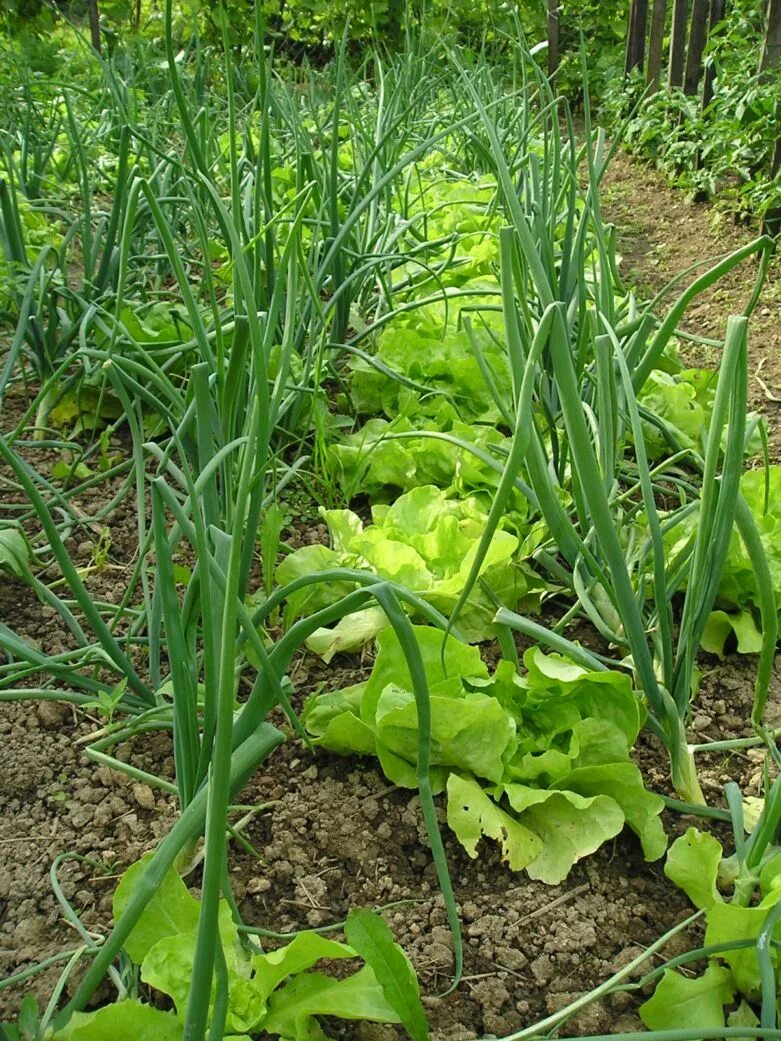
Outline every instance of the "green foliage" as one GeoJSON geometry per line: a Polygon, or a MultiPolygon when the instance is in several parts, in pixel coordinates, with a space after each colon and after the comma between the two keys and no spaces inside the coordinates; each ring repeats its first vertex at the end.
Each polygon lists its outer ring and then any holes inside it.
{"type": "MultiPolygon", "coordinates": [[[[421,22],[432,34],[447,31],[480,37],[486,30],[495,32],[498,25],[509,23],[507,5],[499,0],[352,0],[263,0],[263,11],[268,31],[287,43],[333,47],[345,36],[353,42],[377,39],[387,46],[400,44],[406,29],[420,28],[421,22]]],[[[254,15],[244,0],[225,0],[220,6],[200,0],[185,0],[185,4],[199,15],[207,32],[222,32],[224,27],[233,39],[241,38],[241,32],[252,32],[254,15]]]]}
{"type": "Polygon", "coordinates": [[[781,865],[777,847],[771,844],[777,830],[778,794],[776,782],[766,797],[763,810],[748,842],[742,837],[743,815],[734,818],[738,838],[736,855],[725,859],[722,846],[713,836],[691,828],[674,842],[669,851],[664,873],[685,891],[695,905],[704,912],[706,923],[704,945],[710,959],[703,974],[688,977],[672,967],[665,970],[652,997],[638,1010],[646,1026],[651,1030],[735,1026],[757,1026],[760,1021],[754,1009],[760,1006],[764,1023],[771,1007],[774,1019],[777,997],[778,941],[781,936],[778,913],[781,896],[781,865]],[[726,899],[721,890],[733,884],[732,898],[726,899]],[[759,889],[759,903],[750,905],[759,889]]]}
{"type": "Polygon", "coordinates": [[[413,1041],[428,1041],[428,1025],[420,998],[419,984],[411,964],[402,950],[393,940],[389,927],[381,917],[364,909],[355,909],[350,914],[345,926],[346,940],[355,952],[371,965],[389,1003],[398,1013],[402,1024],[413,1041]]]}
{"type": "Polygon", "coordinates": [[[67,1027],[51,1035],[51,1041],[181,1041],[183,1034],[181,1021],[175,1016],[134,1000],[125,1000],[105,1007],[95,1012],[74,1014],[67,1027]]]}
{"type": "MultiPolygon", "coordinates": [[[[483,835],[498,841],[509,867],[553,885],[563,881],[573,864],[629,825],[640,838],[646,858],[655,859],[663,854],[667,842],[659,819],[663,801],[645,790],[640,773],[629,757],[644,716],[627,676],[614,672],[590,672],[559,657],[531,648],[524,656],[526,676],[518,676],[509,662],[501,662],[491,675],[477,651],[450,637],[446,642],[434,628],[415,629],[429,684],[431,720],[431,775],[434,791],[447,791],[449,825],[472,858],[483,835]]],[[[357,686],[309,698],[302,719],[318,745],[340,754],[374,754],[392,783],[415,788],[419,719],[406,665],[396,635],[386,628],[377,635],[378,654],[369,680],[357,686]]]]}
{"type": "MultiPolygon", "coordinates": [[[[315,1017],[322,1015],[403,1024],[414,1041],[427,1041],[428,1029],[413,968],[380,917],[366,910],[353,910],[346,923],[347,944],[328,939],[314,932],[301,932],[287,945],[268,953],[254,954],[243,945],[226,901],[220,902],[219,935],[228,976],[228,1010],[225,1041],[239,1041],[260,1030],[296,1041],[319,1041],[323,1035],[315,1017]],[[351,960],[360,957],[365,964],[354,974],[339,980],[313,970],[320,961],[351,960]]],[[[65,1027],[46,1036],[52,1041],[182,1041],[183,1016],[191,981],[200,906],[172,868],[136,923],[124,946],[128,954],[140,968],[141,980],[155,991],[173,1000],[175,1012],[163,1012],[138,1000],[124,1000],[90,1013],[75,1013],[65,1027]]],[[[143,883],[148,857],[124,873],[114,897],[114,916],[118,920],[143,883]]]]}
{"type": "Polygon", "coordinates": [[[30,545],[29,541],[20,525],[12,521],[2,520],[0,524],[0,571],[4,571],[18,578],[26,578],[30,573],[30,566],[35,560],[35,556],[30,545]]]}
{"type": "Polygon", "coordinates": [[[697,908],[706,909],[723,900],[716,886],[723,853],[721,845],[713,836],[706,832],[701,832],[694,828],[690,828],[670,847],[665,866],[665,873],[678,887],[682,889],[697,908]]]}
{"type": "MultiPolygon", "coordinates": [[[[416,488],[398,498],[392,505],[372,507],[372,524],[364,526],[356,514],[348,510],[320,510],[329,528],[331,548],[320,545],[305,546],[289,555],[277,569],[277,581],[284,586],[307,574],[332,568],[347,567],[370,570],[413,591],[444,614],[448,614],[457,601],[472,563],[487,516],[481,503],[474,498],[450,499],[440,489],[429,485],[416,488]]],[[[487,591],[476,589],[458,623],[469,640],[487,639],[493,632],[492,623],[497,601],[511,607],[522,601],[530,608],[538,604],[543,585],[529,569],[515,562],[520,539],[507,529],[496,532],[479,572],[487,591]]],[[[349,648],[341,638],[342,630],[326,630],[315,634],[309,641],[328,661],[336,650],[354,649],[371,639],[377,630],[388,623],[374,609],[371,617],[377,624],[364,629],[360,619],[350,618],[340,624],[355,637],[349,648]]],[[[324,607],[350,588],[346,586],[308,587],[290,596],[286,614],[288,622],[324,607]]]]}
{"type": "Polygon", "coordinates": [[[769,176],[771,158],[778,134],[778,114],[781,104],[781,78],[777,74],[761,77],[757,69],[763,31],[762,7],[748,0],[728,4],[725,17],[711,37],[706,50],[705,62],[715,70],[714,97],[703,111],[700,98],[666,86],[641,102],[626,123],[625,118],[645,90],[645,80],[635,75],[627,83],[616,77],[602,93],[605,114],[622,126],[623,140],[630,150],[658,165],[674,182],[691,192],[709,195],[716,193],[737,213],[759,216],[781,205],[781,175],[769,176]]]}
{"type": "Polygon", "coordinates": [[[45,0],[0,0],[0,26],[11,35],[33,36],[51,29],[53,22],[51,11],[45,0]]]}
{"type": "MultiPolygon", "coordinates": [[[[658,369],[652,371],[638,396],[638,404],[653,416],[653,423],[647,420],[643,425],[644,439],[649,459],[655,460],[671,454],[671,442],[677,449],[703,451],[712,417],[718,379],[716,371],[711,369],[687,369],[673,373],[658,369]]],[[[746,455],[755,456],[762,452],[762,439],[760,428],[764,421],[755,413],[749,412],[746,421],[756,424],[746,448],[746,455]]]]}
{"type": "MultiPolygon", "coordinates": [[[[759,593],[755,572],[746,546],[738,533],[734,532],[731,538],[726,562],[717,593],[716,608],[711,616],[703,638],[703,646],[712,653],[723,654],[728,640],[734,635],[740,653],[758,653],[761,641],[761,630],[758,625],[759,593]]],[[[767,557],[777,609],[781,613],[781,467],[773,464],[767,468],[758,468],[744,473],[740,484],[741,492],[753,516],[767,557]]],[[[685,554],[697,529],[699,513],[695,511],[675,525],[666,539],[669,553],[673,559],[685,554]]]]}
{"type": "MultiPolygon", "coordinates": [[[[509,447],[509,439],[492,426],[462,423],[447,404],[442,406],[437,416],[413,421],[402,415],[391,421],[380,418],[370,419],[358,430],[328,447],[329,470],[337,477],[349,501],[360,491],[375,501],[382,501],[413,488],[433,484],[461,496],[485,492],[495,487],[499,480],[496,470],[473,454],[470,448],[459,446],[458,441],[487,453],[490,458],[509,447]],[[427,436],[444,433],[454,440],[427,436]],[[406,436],[421,432],[421,437],[406,436]]],[[[519,495],[514,512],[523,517],[527,511],[526,502],[519,495]]]]}
{"type": "MultiPolygon", "coordinates": [[[[744,448],[744,325],[728,341],[719,396],[697,375],[677,373],[664,353],[687,301],[658,326],[619,285],[611,234],[598,216],[603,140],[586,126],[584,149],[526,51],[509,48],[496,68],[479,53],[433,45],[435,33],[499,31],[487,16],[494,4],[433,1],[412,49],[350,65],[373,32],[392,44],[418,15],[393,2],[267,5],[268,40],[296,57],[327,57],[349,23],[348,61],[280,67],[253,52],[252,4],[166,4],[165,60],[155,45],[156,19],[102,63],[90,54],[52,84],[21,76],[2,103],[12,116],[0,159],[13,340],[0,395],[33,373],[44,385],[33,403],[37,433],[66,432],[66,460],[37,475],[27,463],[26,429],[0,439],[0,458],[44,530],[33,542],[47,564],[39,579],[19,527],[0,530],[0,566],[29,582],[60,613],[76,648],[50,661],[3,628],[2,696],[17,697],[15,674],[47,673],[56,694],[105,714],[110,725],[92,753],[121,768],[109,750],[137,726],[171,726],[180,817],[147,865],[129,870],[116,895],[117,927],[95,950],[57,1028],[59,1038],[178,1036],[277,1034],[289,1041],[323,1041],[318,1015],[402,1023],[416,1041],[427,1036],[417,982],[383,922],[360,911],[347,920],[345,945],[305,931],[278,951],[260,953],[245,941],[224,897],[228,807],[242,784],[283,737],[263,720],[279,707],[301,732],[291,702],[291,660],[305,642],[325,658],[377,639],[378,654],[368,681],[309,701],[304,722],[318,743],[337,753],[375,755],[391,782],[417,789],[455,943],[455,976],[461,972],[458,922],[431,791],[446,795],[448,824],[471,857],[489,837],[512,869],[557,885],[574,864],[630,825],[649,859],[662,855],[661,800],[647,791],[630,753],[650,706],[656,732],[691,760],[683,729],[715,550],[730,541],[744,448]],[[74,504],[112,468],[127,476],[114,501],[136,490],[139,550],[121,606],[97,602],[68,554],[68,538],[86,521],[74,504]],[[313,423],[319,429],[313,469],[375,499],[370,523],[348,508],[323,511],[332,543],[295,550],[271,582],[285,521],[274,496],[308,464],[313,423]],[[556,631],[534,630],[573,660],[528,650],[521,677],[507,626],[530,624],[506,609],[534,610],[548,592],[564,593],[572,609],[593,621],[625,671],[616,672],[556,631]],[[691,518],[701,473],[705,484],[694,568],[687,569],[690,537],[667,570],[662,535],[638,539],[638,511],[673,501],[691,518]],[[133,997],[93,1014],[81,1012],[123,946],[143,987],[175,1008],[165,1013],[133,997]],[[205,834],[202,898],[196,901],[169,866],[205,834]],[[106,446],[120,420],[132,441],[131,458],[114,469],[106,446]],[[471,641],[500,635],[504,659],[490,672],[471,641]],[[679,626],[670,601],[690,573],[697,594],[679,626]],[[320,960],[366,963],[346,979],[324,975],[320,960]],[[335,399],[361,425],[332,448],[326,440],[355,420],[329,411],[335,399]],[[265,561],[264,589],[256,589],[258,547],[265,561]],[[408,614],[441,626],[412,629],[408,614]]],[[[611,14],[585,2],[576,9],[605,36],[616,31],[611,14]]],[[[678,773],[678,790],[696,791],[696,777],[678,773]]],[[[110,19],[129,15],[119,3],[103,6],[110,19]]],[[[106,542],[95,552],[95,567],[106,565],[106,542]]]]}
{"type": "Polygon", "coordinates": [[[701,977],[689,978],[674,970],[667,970],[653,997],[641,1007],[640,1014],[644,1023],[650,1030],[715,1028],[725,1026],[724,1007],[732,1003],[734,994],[732,975],[728,969],[711,963],[701,977]]]}
{"type": "MultiPolygon", "coordinates": [[[[460,314],[460,308],[452,306],[448,309],[444,303],[413,312],[413,318],[407,321],[398,320],[380,336],[374,358],[392,371],[428,388],[425,395],[403,385],[369,362],[358,360],[353,364],[350,392],[357,413],[374,415],[381,413],[391,417],[405,411],[430,416],[440,416],[443,401],[450,402],[462,421],[498,422],[500,415],[488,389],[470,337],[466,330],[453,328],[460,314]],[[449,327],[445,320],[448,314],[453,325],[449,327]]],[[[488,366],[498,384],[505,385],[509,376],[505,349],[489,331],[474,330],[474,334],[488,366]]]]}

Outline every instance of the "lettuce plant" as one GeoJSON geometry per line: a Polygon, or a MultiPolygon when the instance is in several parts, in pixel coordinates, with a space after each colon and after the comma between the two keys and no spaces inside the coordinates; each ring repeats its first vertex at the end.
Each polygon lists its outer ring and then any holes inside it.
{"type": "MultiPolygon", "coordinates": [[[[465,177],[453,178],[451,172],[447,178],[435,168],[425,170],[426,162],[420,164],[421,188],[410,208],[410,215],[418,217],[430,244],[422,257],[408,262],[403,270],[412,278],[419,276],[423,259],[430,268],[442,263],[447,264],[447,282],[449,286],[460,286],[476,278],[491,277],[498,256],[497,237],[502,220],[492,207],[495,202],[497,185],[495,179],[482,177],[477,184],[465,177]]],[[[440,156],[432,155],[431,159],[441,165],[440,156]]]]}
{"type": "MultiPolygon", "coordinates": [[[[653,423],[647,420],[642,424],[646,451],[649,459],[656,460],[671,455],[674,443],[678,449],[701,452],[706,442],[714,407],[718,374],[716,370],[686,369],[674,374],[661,368],[652,371],[638,396],[638,406],[653,417],[653,423]]],[[[746,420],[753,425],[746,446],[747,455],[758,455],[763,447],[759,428],[760,418],[756,413],[749,412],[746,420]]]]}
{"type": "MultiPolygon", "coordinates": [[[[440,313],[428,323],[392,324],[379,337],[374,362],[359,357],[353,364],[350,391],[353,404],[358,414],[395,416],[401,411],[426,416],[436,416],[444,400],[452,404],[458,416],[466,422],[498,423],[502,417],[488,388],[470,336],[465,329],[450,328],[443,304],[440,313]],[[378,367],[376,362],[405,378],[403,383],[378,367]]],[[[509,375],[506,352],[496,335],[482,327],[471,333],[477,340],[485,363],[489,368],[496,383],[506,385],[509,375]]]]}
{"type": "Polygon", "coordinates": [[[776,843],[781,812],[781,787],[777,778],[768,790],[759,813],[750,824],[749,806],[734,783],[727,784],[725,794],[732,821],[736,853],[726,857],[721,843],[710,834],[691,827],[670,848],[664,872],[686,895],[705,918],[705,934],[702,948],[675,959],[675,964],[665,968],[652,996],[639,1010],[644,1023],[652,1030],[690,1028],[775,1028],[779,995],[777,979],[781,933],[781,851],[776,843]],[[700,962],[705,955],[708,960],[704,972],[684,976],[678,969],[688,962],[700,962]]]}
{"type": "MultiPolygon", "coordinates": [[[[412,591],[447,616],[464,588],[487,516],[477,498],[449,499],[441,489],[427,484],[402,495],[391,505],[374,505],[371,524],[364,526],[359,516],[350,510],[320,510],[329,528],[331,546],[313,545],[296,550],[277,569],[277,580],[284,585],[310,573],[336,568],[365,568],[412,591]]],[[[475,588],[459,620],[460,631],[471,641],[489,639],[494,633],[492,622],[497,603],[508,605],[524,602],[529,609],[538,606],[543,587],[533,572],[516,561],[520,544],[518,536],[506,530],[496,531],[479,571],[482,584],[475,588]]],[[[371,615],[351,616],[333,630],[319,630],[307,643],[329,660],[335,651],[355,649],[368,641],[387,624],[382,610],[372,609],[371,615]]],[[[288,623],[300,616],[313,613],[351,590],[348,584],[340,583],[307,587],[288,598],[286,617],[288,623]]]]}
{"type": "MultiPolygon", "coordinates": [[[[491,674],[477,650],[449,636],[444,646],[442,634],[426,626],[415,629],[429,684],[431,720],[431,780],[434,791],[447,793],[447,822],[470,856],[475,857],[482,836],[499,841],[503,858],[514,871],[526,870],[531,877],[553,885],[564,879],[575,862],[594,851],[628,824],[640,839],[647,860],[663,854],[667,841],[659,818],[663,800],[647,791],[629,753],[646,716],[627,675],[608,670],[590,671],[559,656],[531,648],[524,657],[525,672],[522,676],[505,660],[491,674]]],[[[399,639],[388,629],[378,635],[378,656],[367,682],[308,699],[302,720],[317,744],[340,755],[375,755],[391,783],[415,789],[419,717],[399,639]]]]}
{"type": "MultiPolygon", "coordinates": [[[[444,401],[435,418],[414,420],[402,414],[390,421],[378,417],[368,420],[360,429],[328,447],[328,462],[331,473],[340,483],[348,500],[361,492],[375,502],[390,501],[400,493],[425,485],[435,485],[452,495],[478,497],[489,508],[491,496],[499,482],[498,462],[509,450],[510,440],[493,426],[463,423],[449,404],[444,401]]],[[[505,513],[506,527],[512,527],[519,535],[527,528],[530,510],[527,498],[517,492],[505,513]]]]}
{"type": "MultiPolygon", "coordinates": [[[[294,1041],[323,1041],[324,1037],[317,1015],[403,1024],[414,1041],[427,1041],[428,1030],[414,970],[382,918],[365,909],[352,911],[344,927],[348,943],[332,940],[312,931],[300,932],[286,945],[269,952],[250,951],[241,937],[226,900],[220,902],[218,933],[227,981],[227,1010],[224,1041],[246,1041],[260,1031],[294,1041]],[[350,976],[335,978],[314,969],[322,961],[360,960],[365,964],[350,976]]],[[[51,1041],[183,1041],[184,1019],[194,964],[200,904],[172,867],[146,907],[124,944],[126,953],[140,969],[140,980],[154,992],[168,996],[175,1008],[169,1013],[139,1000],[127,998],[92,1012],[74,1014],[65,1027],[46,1034],[51,1041]]],[[[143,860],[127,869],[114,895],[114,912],[117,922],[143,882],[143,860]]],[[[214,1007],[216,988],[211,988],[210,1017],[214,1007]]]]}

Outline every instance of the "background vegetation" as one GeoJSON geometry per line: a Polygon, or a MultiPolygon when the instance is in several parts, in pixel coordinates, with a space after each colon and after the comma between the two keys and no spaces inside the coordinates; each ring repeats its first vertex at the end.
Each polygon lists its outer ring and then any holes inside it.
{"type": "MultiPolygon", "coordinates": [[[[325,61],[345,35],[353,49],[375,42],[389,48],[399,47],[405,32],[422,30],[432,37],[449,35],[475,48],[513,34],[519,23],[531,45],[551,37],[550,72],[555,67],[557,89],[575,103],[582,101],[581,40],[585,46],[593,104],[615,133],[621,132],[627,148],[661,167],[673,181],[701,197],[717,194],[737,215],[762,217],[779,209],[781,149],[778,132],[781,91],[778,0],[612,0],[607,4],[588,0],[396,0],[262,0],[262,10],[269,35],[280,51],[302,60],[325,61]],[[634,10],[640,9],[642,41],[632,38],[634,10]],[[685,27],[672,56],[675,19],[685,27]]],[[[0,17],[11,46],[29,68],[51,71],[62,61],[66,18],[92,36],[93,44],[105,52],[132,39],[155,41],[162,37],[162,6],[154,0],[1,0],[0,17]]],[[[239,52],[254,32],[255,4],[246,0],[183,0],[175,6],[174,23],[179,45],[186,46],[195,36],[219,44],[224,33],[239,52]]]]}

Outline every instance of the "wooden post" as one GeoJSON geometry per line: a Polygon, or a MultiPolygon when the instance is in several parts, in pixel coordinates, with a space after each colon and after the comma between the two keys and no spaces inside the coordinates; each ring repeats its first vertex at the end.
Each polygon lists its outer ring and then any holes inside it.
{"type": "Polygon", "coordinates": [[[558,69],[560,57],[559,6],[559,0],[548,0],[547,13],[548,53],[548,74],[552,81],[558,69]]]}
{"type": "Polygon", "coordinates": [[[688,15],[688,0],[674,0],[668,70],[668,86],[673,87],[682,87],[686,47],[686,42],[688,15]]]}
{"type": "Polygon", "coordinates": [[[684,92],[688,95],[696,95],[702,72],[702,58],[707,40],[707,27],[710,4],[708,0],[694,0],[692,8],[689,41],[684,78],[684,92]]]}
{"type": "Polygon", "coordinates": [[[642,71],[645,63],[646,49],[646,40],[648,20],[648,0],[637,0],[638,10],[636,24],[636,36],[635,51],[636,61],[635,66],[642,71]]]}
{"type": "Polygon", "coordinates": [[[781,0],[768,0],[766,16],[765,33],[759,69],[760,73],[771,72],[781,65],[781,0]]]}
{"type": "Polygon", "coordinates": [[[659,87],[661,76],[661,64],[667,5],[667,0],[653,0],[648,53],[647,75],[646,79],[651,91],[656,91],[659,87]]]}
{"type": "Polygon", "coordinates": [[[637,10],[636,5],[636,0],[631,0],[629,14],[629,18],[626,41],[624,75],[628,76],[633,67],[633,53],[637,10]]]}
{"type": "MultiPolygon", "coordinates": [[[[706,67],[703,86],[702,107],[703,111],[707,108],[713,97],[713,90],[716,73],[715,63],[711,60],[706,67]]],[[[724,19],[725,13],[726,0],[711,0],[708,33],[708,39],[712,37],[715,27],[724,19]]]]}
{"type": "Polygon", "coordinates": [[[632,0],[627,39],[625,66],[625,75],[629,73],[636,68],[642,69],[644,65],[647,23],[648,19],[648,0],[632,0]]]}
{"type": "MultiPolygon", "coordinates": [[[[764,81],[771,81],[781,67],[781,0],[768,0],[764,39],[759,68],[760,77],[764,81]]],[[[769,178],[774,178],[781,169],[781,104],[776,103],[775,124],[778,129],[769,170],[769,178]]],[[[772,236],[781,235],[781,206],[767,210],[763,222],[763,231],[772,236]]]]}
{"type": "Polygon", "coordinates": [[[87,8],[91,39],[92,46],[99,55],[101,52],[101,40],[99,16],[98,5],[98,0],[87,0],[87,8]]]}

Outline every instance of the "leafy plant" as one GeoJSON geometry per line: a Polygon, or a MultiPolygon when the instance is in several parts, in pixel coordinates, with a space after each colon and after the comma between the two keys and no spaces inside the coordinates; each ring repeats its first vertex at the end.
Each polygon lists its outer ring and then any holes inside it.
{"type": "Polygon", "coordinates": [[[764,29],[761,6],[742,0],[726,7],[723,18],[712,28],[705,59],[713,74],[713,97],[704,109],[698,95],[686,95],[679,88],[665,86],[640,102],[646,86],[643,78],[613,79],[601,93],[604,115],[622,134],[626,145],[631,151],[654,162],[674,183],[693,193],[718,196],[738,214],[760,216],[780,206],[781,186],[778,175],[769,176],[777,134],[778,107],[781,100],[778,76],[759,73],[758,60],[764,29]]]}
{"type": "MultiPolygon", "coordinates": [[[[365,910],[353,910],[344,926],[349,943],[330,940],[315,932],[299,932],[289,944],[266,953],[248,948],[232,918],[228,902],[220,901],[218,933],[224,972],[227,976],[227,1006],[224,1038],[236,1040],[261,1031],[300,1041],[317,1041],[323,1036],[317,1015],[403,1024],[414,1041],[427,1041],[428,1029],[413,968],[381,917],[365,910]],[[319,962],[351,960],[361,958],[365,964],[351,976],[335,978],[313,970],[319,962]]],[[[164,1012],[137,999],[127,998],[93,1012],[73,1014],[66,1026],[46,1033],[49,1041],[122,1041],[150,1037],[180,1041],[184,1036],[184,1019],[196,951],[199,901],[191,895],[178,874],[171,867],[123,944],[130,959],[139,967],[141,982],[173,1001],[174,1012],[164,1012]]],[[[144,861],[126,870],[114,895],[114,913],[117,923],[143,883],[144,861]]],[[[209,1004],[213,1014],[215,991],[209,1004]]]]}
{"type": "MultiPolygon", "coordinates": [[[[487,516],[476,499],[448,499],[440,489],[429,485],[413,489],[388,506],[373,506],[373,524],[364,527],[358,515],[348,510],[320,510],[330,532],[331,546],[311,545],[294,551],[277,568],[277,581],[288,584],[305,575],[336,568],[367,569],[418,594],[426,602],[446,615],[456,603],[469,573],[487,516]]],[[[490,637],[497,603],[513,607],[521,601],[534,609],[544,588],[532,572],[516,562],[519,538],[508,530],[498,530],[494,536],[480,568],[481,589],[477,589],[461,614],[459,626],[466,638],[476,641],[490,637]]],[[[311,636],[307,645],[328,659],[338,650],[354,650],[370,640],[388,621],[375,611],[360,621],[353,617],[334,630],[320,630],[311,636]]],[[[337,587],[309,587],[289,599],[286,612],[288,622],[326,606],[350,588],[348,583],[337,587]]],[[[529,533],[532,546],[539,540],[539,534],[529,533]]]]}
{"type": "MultiPolygon", "coordinates": [[[[647,859],[660,858],[667,844],[659,818],[663,800],[645,790],[639,771],[629,754],[645,717],[628,677],[593,662],[593,670],[532,648],[524,654],[525,676],[518,675],[510,662],[503,661],[491,675],[477,651],[450,637],[444,645],[436,629],[416,627],[415,633],[427,673],[431,716],[431,778],[434,791],[447,791],[447,823],[473,858],[483,835],[498,841],[510,868],[554,885],[564,880],[573,864],[629,825],[639,836],[647,859]]],[[[402,650],[394,632],[385,629],[377,637],[378,651],[370,678],[363,684],[309,698],[302,719],[316,744],[339,754],[375,755],[392,784],[416,788],[416,759],[419,737],[416,706],[402,650]]]]}
{"type": "MultiPolygon", "coordinates": [[[[703,635],[703,647],[712,653],[723,654],[728,640],[734,636],[739,653],[757,653],[762,647],[761,591],[747,546],[739,532],[734,532],[731,538],[715,601],[715,610],[711,613],[703,635]]],[[[781,467],[773,465],[746,472],[741,478],[740,489],[744,501],[753,518],[768,564],[770,585],[777,610],[781,609],[781,563],[778,556],[778,512],[781,499],[781,467]]],[[[695,510],[671,530],[666,542],[668,551],[673,559],[686,551],[697,529],[699,511],[695,510]]]]}
{"type": "MultiPolygon", "coordinates": [[[[674,786],[687,801],[703,802],[685,732],[685,720],[693,693],[695,658],[711,609],[735,524],[748,544],[763,599],[763,649],[757,677],[755,722],[764,706],[777,632],[775,605],[771,607],[767,563],[750,512],[737,496],[746,442],[746,319],[731,318],[705,451],[691,462],[701,476],[703,505],[695,544],[683,571],[669,572],[637,397],[660,360],[690,299],[747,255],[739,251],[722,261],[683,292],[659,326],[650,315],[624,325],[614,291],[615,279],[610,246],[599,217],[598,187],[605,163],[600,136],[592,140],[587,117],[585,156],[590,173],[589,205],[580,215],[571,203],[560,264],[550,250],[550,228],[518,199],[504,151],[489,114],[475,96],[488,136],[505,207],[512,223],[500,236],[503,311],[512,377],[514,440],[469,579],[450,619],[453,624],[474,585],[480,565],[518,476],[525,470],[558,559],[548,557],[550,574],[574,591],[580,607],[605,637],[628,654],[650,710],[649,723],[669,750],[674,786]],[[630,568],[638,566],[623,530],[633,497],[648,517],[650,535],[635,584],[630,568]],[[636,455],[629,495],[621,491],[626,453],[625,431],[631,431],[636,455]],[[677,640],[673,640],[671,597],[686,581],[686,596],[677,640]],[[592,215],[596,257],[591,278],[585,279],[587,231],[592,215]],[[578,322],[574,316],[593,306],[599,323],[578,322]],[[528,421],[536,396],[540,420],[528,421]],[[561,505],[568,493],[575,509],[561,505]],[[653,606],[649,613],[647,591],[651,589],[653,606]]],[[[567,164],[538,169],[534,197],[559,198],[578,191],[578,153],[571,139],[567,164]],[[559,194],[544,186],[546,175],[554,179],[559,194]]],[[[500,610],[497,621],[564,647],[521,617],[500,610]]],[[[765,255],[748,309],[753,309],[767,266],[769,240],[763,238],[745,248],[765,255]]]]}
{"type": "Polygon", "coordinates": [[[686,1027],[748,1027],[776,1028],[779,987],[777,983],[779,923],[781,919],[781,857],[776,842],[781,804],[779,800],[780,785],[777,779],[768,787],[761,811],[751,827],[748,823],[739,789],[731,782],[725,790],[732,819],[735,853],[727,858],[720,842],[710,834],[691,827],[670,847],[664,873],[685,892],[695,906],[705,915],[704,948],[678,960],[682,964],[708,956],[707,968],[696,975],[683,975],[676,966],[666,969],[651,998],[640,1007],[642,1021],[652,1030],[686,1027]],[[724,890],[732,890],[730,898],[723,896],[724,890]],[[751,832],[746,840],[744,829],[751,832]]]}

